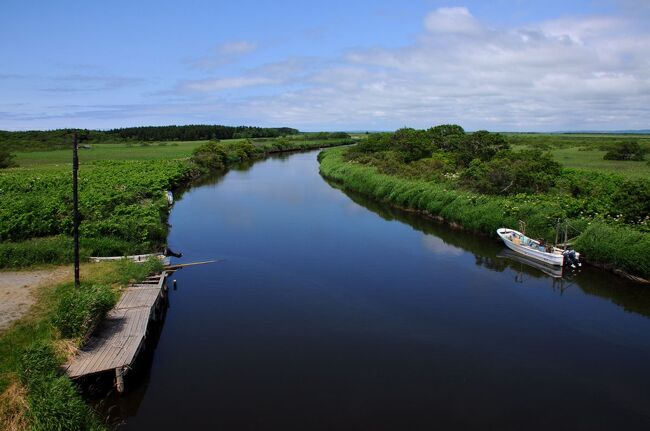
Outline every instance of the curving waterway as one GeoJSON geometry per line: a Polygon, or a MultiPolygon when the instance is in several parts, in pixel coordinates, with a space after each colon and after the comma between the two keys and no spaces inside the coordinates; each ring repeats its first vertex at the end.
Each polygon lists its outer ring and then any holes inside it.
{"type": "Polygon", "coordinates": [[[185,254],[178,262],[225,259],[222,263],[183,269],[175,274],[177,290],[170,289],[169,309],[160,332],[127,380],[127,393],[120,397],[112,393],[97,402],[97,408],[121,429],[331,430],[532,429],[650,429],[650,290],[589,267],[577,275],[558,280],[503,255],[504,247],[493,239],[467,234],[341,191],[318,176],[317,151],[267,159],[191,189],[175,204],[171,216],[170,247],[185,254]]]}

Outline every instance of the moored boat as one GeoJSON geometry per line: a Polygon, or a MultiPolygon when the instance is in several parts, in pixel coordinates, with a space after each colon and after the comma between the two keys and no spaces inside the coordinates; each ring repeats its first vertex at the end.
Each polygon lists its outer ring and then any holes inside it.
{"type": "Polygon", "coordinates": [[[572,250],[564,250],[551,245],[545,245],[536,240],[530,238],[518,231],[506,228],[499,228],[497,233],[507,247],[516,252],[529,258],[548,264],[555,266],[562,266],[566,264],[574,267],[579,264],[579,253],[572,250]]]}

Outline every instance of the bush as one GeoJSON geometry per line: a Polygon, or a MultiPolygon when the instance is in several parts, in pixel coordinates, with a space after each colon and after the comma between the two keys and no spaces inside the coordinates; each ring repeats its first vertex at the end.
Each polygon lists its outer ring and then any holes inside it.
{"type": "Polygon", "coordinates": [[[462,175],[462,180],[464,184],[481,193],[496,194],[538,193],[547,191],[554,186],[557,178],[561,173],[561,165],[553,159],[551,155],[537,150],[526,150],[519,152],[503,152],[497,157],[489,161],[475,159],[470,163],[469,167],[462,175]]]}
{"type": "Polygon", "coordinates": [[[638,143],[637,141],[631,141],[633,140],[619,143],[613,148],[604,155],[603,160],[619,160],[640,161],[644,160],[644,156],[645,152],[638,143]]]}
{"type": "Polygon", "coordinates": [[[616,213],[611,215],[617,218],[622,218],[622,221],[632,224],[638,224],[646,222],[650,219],[650,181],[641,179],[635,180],[626,180],[622,185],[612,196],[612,207],[616,213]]]}
{"type": "Polygon", "coordinates": [[[0,147],[0,169],[11,167],[16,165],[13,161],[14,156],[9,152],[9,150],[3,147],[0,147]]]}
{"type": "Polygon", "coordinates": [[[500,152],[509,148],[509,145],[503,136],[497,133],[491,133],[483,130],[458,137],[452,141],[451,150],[458,154],[457,158],[461,165],[466,166],[474,159],[479,159],[483,161],[489,161],[500,152]]]}
{"type": "Polygon", "coordinates": [[[53,322],[55,326],[61,333],[62,337],[67,338],[71,338],[84,336],[107,311],[110,310],[117,300],[117,294],[110,286],[102,285],[82,285],[79,289],[71,285],[65,285],[61,293],[59,302],[56,307],[53,318],[53,322]]]}

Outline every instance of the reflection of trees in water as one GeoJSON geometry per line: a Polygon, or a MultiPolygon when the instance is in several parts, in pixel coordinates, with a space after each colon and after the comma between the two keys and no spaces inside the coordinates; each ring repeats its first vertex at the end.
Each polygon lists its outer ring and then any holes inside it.
{"type": "Polygon", "coordinates": [[[222,182],[229,171],[244,172],[250,170],[256,161],[252,160],[246,160],[248,161],[241,162],[224,170],[206,174],[194,179],[188,183],[183,185],[174,191],[174,198],[176,202],[182,199],[184,194],[194,188],[205,186],[214,186],[222,182]]]}
{"type": "Polygon", "coordinates": [[[574,286],[578,287],[585,293],[605,298],[622,307],[627,311],[650,316],[650,287],[638,284],[594,267],[585,267],[577,274],[565,271],[563,278],[554,278],[539,270],[519,262],[496,256],[506,248],[497,241],[491,240],[485,237],[452,228],[448,224],[431,219],[417,213],[396,208],[392,206],[369,198],[356,192],[342,189],[335,183],[326,180],[329,185],[340,190],[358,205],[368,209],[388,221],[396,220],[406,224],[421,232],[440,238],[444,243],[458,247],[475,255],[475,265],[497,272],[502,272],[509,268],[516,272],[515,281],[525,282],[526,277],[548,279],[550,287],[561,293],[574,286]]]}

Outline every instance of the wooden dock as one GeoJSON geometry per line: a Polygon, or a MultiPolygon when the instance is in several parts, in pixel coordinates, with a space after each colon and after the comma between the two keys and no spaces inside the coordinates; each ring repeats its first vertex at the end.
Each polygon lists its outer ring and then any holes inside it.
{"type": "Polygon", "coordinates": [[[165,282],[168,272],[149,277],[141,283],[129,285],[116,305],[107,315],[103,321],[80,352],[67,364],[66,371],[69,377],[74,379],[102,372],[114,371],[116,376],[116,384],[118,392],[122,392],[124,388],[123,377],[129,370],[145,343],[149,322],[157,320],[160,315],[167,288],[165,282]]]}

